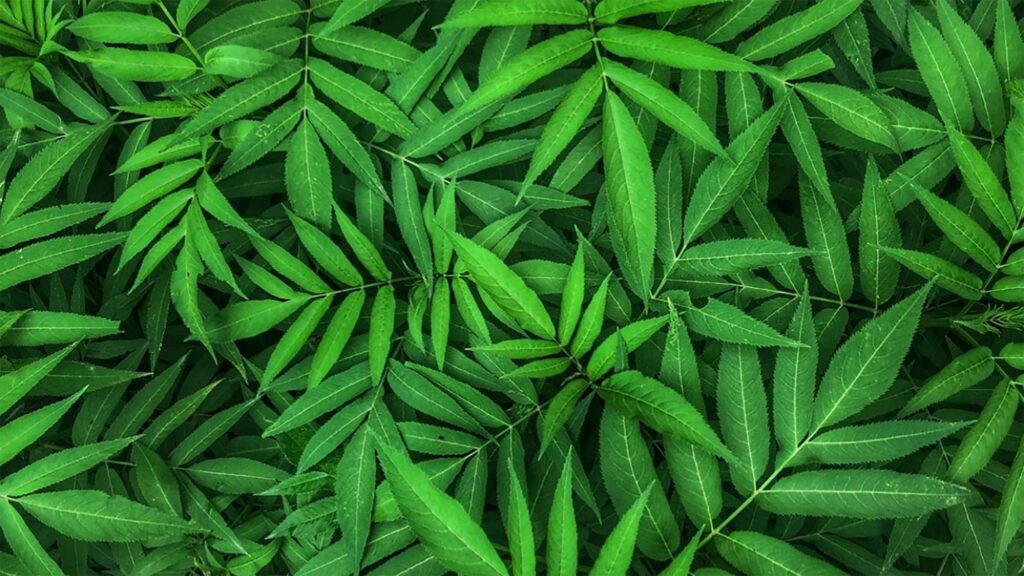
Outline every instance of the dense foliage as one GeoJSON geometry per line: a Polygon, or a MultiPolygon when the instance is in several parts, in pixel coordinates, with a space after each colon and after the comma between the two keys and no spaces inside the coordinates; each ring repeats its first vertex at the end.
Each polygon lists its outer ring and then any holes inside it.
{"type": "Polygon", "coordinates": [[[0,0],[0,141],[0,576],[233,574],[515,575],[1012,574],[1024,563],[1024,456],[1018,419],[1024,358],[1024,52],[1017,0],[793,0],[0,0]]]}

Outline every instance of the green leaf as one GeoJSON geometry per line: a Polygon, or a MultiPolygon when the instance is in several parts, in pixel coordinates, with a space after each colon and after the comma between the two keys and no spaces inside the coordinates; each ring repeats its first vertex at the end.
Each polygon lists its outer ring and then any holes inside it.
{"type": "Polygon", "coordinates": [[[78,127],[68,132],[67,136],[49,144],[31,158],[10,182],[9,188],[5,191],[3,204],[0,208],[0,224],[7,225],[16,217],[24,213],[52,192],[78,159],[96,142],[105,134],[110,125],[105,122],[94,126],[78,127]]]}
{"type": "Polygon", "coordinates": [[[573,0],[526,0],[509,5],[503,2],[491,0],[444,22],[442,26],[446,28],[479,28],[493,26],[547,25],[579,25],[587,22],[588,14],[586,7],[573,0]]]}
{"type": "MultiPolygon", "coordinates": [[[[735,461],[730,463],[731,477],[734,485],[741,494],[749,495],[754,492],[767,467],[769,454],[769,433],[767,401],[757,348],[731,344],[723,346],[718,369],[717,411],[724,440],[731,453],[735,455],[735,461]]],[[[800,352],[804,349],[792,349],[800,352]]]]}
{"type": "Polygon", "coordinates": [[[560,474],[555,490],[550,514],[548,518],[547,528],[546,567],[551,576],[573,576],[577,574],[578,558],[578,531],[572,497],[573,491],[571,459],[567,459],[560,474]]]}
{"type": "Polygon", "coordinates": [[[447,568],[468,575],[509,575],[507,570],[485,533],[458,502],[434,486],[426,474],[410,460],[408,456],[384,444],[378,444],[377,450],[384,473],[403,515],[415,534],[431,553],[447,568]]]}
{"type": "Polygon", "coordinates": [[[927,476],[880,470],[827,470],[803,472],[781,479],[761,494],[758,501],[762,508],[776,514],[839,517],[864,519],[913,517],[952,506],[964,500],[969,493],[962,487],[927,476]]]}
{"type": "Polygon", "coordinates": [[[295,212],[322,227],[330,226],[330,207],[333,197],[330,167],[325,149],[309,121],[303,120],[289,141],[285,172],[285,179],[289,202],[295,212]]]}
{"type": "Polygon", "coordinates": [[[263,432],[264,437],[278,435],[309,423],[341,406],[371,388],[371,382],[367,364],[363,363],[328,378],[306,392],[284,410],[280,417],[263,432]]]}
{"type": "Polygon", "coordinates": [[[513,574],[519,576],[531,576],[536,574],[536,567],[535,544],[526,496],[521,485],[518,474],[513,470],[513,465],[509,462],[510,492],[510,499],[506,522],[506,528],[512,560],[513,574]]]}
{"type": "Polygon", "coordinates": [[[599,30],[597,37],[601,46],[618,56],[662,64],[684,70],[704,70],[724,72],[745,72],[754,71],[755,67],[745,60],[730,53],[695,39],[677,35],[667,31],[621,26],[613,26],[599,30]]]}
{"type": "MultiPolygon", "coordinates": [[[[34,574],[50,576],[61,576],[65,574],[54,560],[50,557],[29,528],[22,517],[8,500],[0,498],[0,527],[8,545],[22,565],[34,574]]],[[[16,575],[25,573],[19,570],[9,573],[16,575]]],[[[15,569],[15,567],[4,567],[8,568],[15,569]]]]}
{"type": "Polygon", "coordinates": [[[645,508],[650,492],[649,488],[642,493],[622,516],[606,539],[589,574],[603,576],[623,576],[627,574],[631,563],[636,543],[641,515],[645,508]]]}
{"type": "Polygon", "coordinates": [[[383,130],[406,137],[412,134],[415,128],[412,123],[391,99],[357,78],[342,71],[323,60],[313,58],[308,64],[311,77],[315,85],[327,95],[330,99],[383,130]]]}
{"type": "Polygon", "coordinates": [[[803,348],[784,348],[777,353],[773,377],[773,410],[775,435],[783,452],[793,453],[809,431],[813,412],[813,396],[815,387],[818,362],[818,338],[814,324],[809,296],[805,294],[801,299],[786,332],[786,336],[807,346],[803,348]]]}
{"type": "Polygon", "coordinates": [[[986,160],[968,138],[954,129],[949,129],[950,145],[966,186],[978,204],[982,211],[1003,235],[1007,239],[1017,228],[1018,218],[1014,211],[1009,199],[998,178],[986,160]]]}
{"type": "Polygon", "coordinates": [[[814,4],[803,10],[783,17],[760,29],[738,46],[738,55],[753,61],[761,60],[777,56],[829,32],[860,7],[862,0],[824,0],[814,4]]]}
{"type": "Polygon", "coordinates": [[[1012,540],[1019,531],[1021,524],[1024,519],[1024,508],[1021,500],[1024,495],[1024,485],[1021,480],[1024,476],[1024,452],[1018,447],[1012,463],[1008,477],[999,504],[996,527],[996,542],[995,557],[997,561],[1002,558],[1012,540]]]}
{"type": "Polygon", "coordinates": [[[376,477],[376,463],[374,453],[374,440],[369,427],[364,425],[350,441],[337,465],[334,485],[335,496],[338,500],[337,518],[339,525],[349,529],[344,541],[355,566],[359,566],[371,528],[375,481],[376,477]]]}
{"type": "Polygon", "coordinates": [[[84,390],[64,400],[50,404],[39,409],[14,419],[0,427],[0,432],[5,439],[5,443],[0,449],[0,465],[8,462],[37,440],[57,423],[62,416],[74,405],[84,392],[84,390]]]}
{"type": "Polygon", "coordinates": [[[699,334],[725,342],[761,347],[799,348],[805,346],[800,342],[782,335],[770,326],[748,315],[740,309],[719,300],[711,298],[702,308],[689,308],[684,316],[690,329],[699,334]]]}
{"type": "Polygon", "coordinates": [[[685,212],[683,233],[684,247],[706,232],[728,212],[750,183],[767,150],[768,145],[780,121],[784,109],[783,104],[778,104],[759,117],[731,142],[727,148],[728,158],[716,158],[700,176],[685,212]]]}
{"type": "Polygon", "coordinates": [[[993,58],[985,44],[972,27],[960,17],[952,6],[944,2],[936,3],[938,17],[943,35],[962,72],[977,117],[982,127],[992,134],[1001,134],[1006,126],[1006,115],[1003,102],[1002,85],[993,58]]]}
{"type": "Polygon", "coordinates": [[[8,114],[15,114],[20,118],[54,134],[63,134],[67,128],[60,117],[43,105],[24,95],[5,88],[0,88],[0,104],[8,114]]]}
{"type": "Polygon", "coordinates": [[[9,498],[24,496],[65,480],[77,474],[88,470],[121,451],[136,439],[128,438],[65,449],[35,461],[14,473],[7,475],[0,483],[0,493],[9,498]]]}
{"type": "Polygon", "coordinates": [[[819,430],[847,419],[856,414],[883,395],[892,384],[902,364],[916,332],[923,305],[931,287],[930,283],[866,323],[841,346],[832,359],[821,381],[815,402],[814,417],[814,430],[819,430]]]}
{"type": "Polygon", "coordinates": [[[338,361],[350,339],[365,303],[366,293],[362,289],[348,294],[335,311],[324,332],[324,336],[317,348],[312,360],[307,387],[311,390],[320,384],[338,361]]]}
{"type": "Polygon", "coordinates": [[[603,72],[622,90],[624,94],[681,136],[690,140],[700,147],[721,157],[725,157],[726,153],[712,130],[697,113],[684,101],[653,79],[622,65],[612,62],[604,63],[603,72]]]}
{"type": "Polygon", "coordinates": [[[123,11],[105,11],[86,14],[72,22],[67,28],[78,37],[94,42],[120,44],[163,44],[175,41],[177,37],[164,22],[152,16],[123,11]]]}
{"type": "Polygon", "coordinates": [[[641,0],[637,1],[629,0],[602,0],[596,7],[594,13],[598,22],[602,24],[614,24],[621,20],[640,15],[673,12],[697,6],[719,3],[723,0],[641,0]]]}
{"type": "Polygon", "coordinates": [[[825,576],[838,576],[845,573],[817,557],[807,554],[791,544],[773,537],[755,532],[745,531],[734,531],[715,539],[715,547],[727,561],[745,574],[768,574],[781,576],[785,575],[814,574],[825,576]]]}
{"type": "Polygon", "coordinates": [[[1020,400],[1015,386],[1004,380],[996,386],[980,414],[977,421],[961,442],[949,466],[949,477],[957,482],[965,483],[986,466],[1009,432],[1015,417],[1020,400]]]}
{"type": "Polygon", "coordinates": [[[105,47],[84,52],[69,52],[68,56],[77,61],[86,64],[97,72],[115,79],[143,82],[170,82],[187,79],[195,74],[197,70],[196,64],[191,59],[177,54],[110,47],[105,47]]]}
{"type": "Polygon", "coordinates": [[[693,274],[722,276],[793,261],[811,254],[810,250],[792,246],[783,242],[773,240],[744,238],[712,241],[688,248],[677,260],[677,265],[680,272],[693,274]]]}
{"type": "Polygon", "coordinates": [[[650,292],[653,276],[655,239],[655,193],[652,165],[645,149],[642,136],[624,104],[613,93],[606,94],[603,124],[605,171],[608,182],[606,190],[613,247],[628,284],[635,294],[646,300],[650,292]]]}
{"type": "Polygon", "coordinates": [[[334,211],[341,230],[342,234],[358,260],[377,281],[388,282],[392,276],[391,272],[385,264],[381,255],[373,243],[351,220],[348,216],[336,203],[334,211]]]}
{"type": "Polygon", "coordinates": [[[972,387],[985,379],[994,372],[996,365],[990,349],[986,347],[977,347],[958,356],[932,376],[927,379],[921,387],[899,412],[901,416],[914,413],[944,400],[965,389],[972,387]]]}
{"type": "Polygon", "coordinates": [[[66,236],[43,241],[0,255],[0,268],[5,271],[0,283],[0,291],[31,280],[45,276],[96,257],[121,244],[126,235],[122,233],[102,233],[76,236],[66,236]]]}
{"type": "Polygon", "coordinates": [[[531,158],[531,162],[520,193],[520,197],[541,174],[550,167],[575,137],[594,108],[603,90],[603,75],[601,69],[594,65],[578,78],[545,125],[531,158]]]}
{"type": "Polygon", "coordinates": [[[899,146],[889,126],[890,121],[883,111],[867,97],[854,89],[835,84],[804,82],[796,85],[796,90],[813,105],[838,125],[865,139],[882,145],[891,150],[896,150],[899,146]]]}
{"type": "Polygon", "coordinates": [[[854,279],[850,251],[841,217],[833,199],[825,196],[818,190],[802,179],[799,185],[800,206],[808,247],[816,252],[811,257],[817,277],[826,290],[844,300],[851,297],[854,287],[854,279]]]}
{"type": "MultiPolygon", "coordinates": [[[[77,344],[72,344],[60,350],[40,359],[25,364],[14,370],[0,376],[0,416],[6,412],[15,405],[62,362],[75,348],[77,344]]],[[[5,343],[10,341],[10,332],[5,343]]],[[[30,341],[27,345],[35,345],[30,341]]],[[[30,316],[27,320],[32,320],[30,316]]]]}
{"type": "Polygon", "coordinates": [[[502,65],[462,106],[467,111],[477,109],[510,96],[540,79],[574,62],[591,50],[592,34],[585,30],[575,30],[546,39],[514,56],[502,65]]]}
{"type": "Polygon", "coordinates": [[[70,490],[37,494],[21,498],[16,501],[40,522],[69,537],[88,542],[134,542],[162,538],[177,538],[199,530],[180,518],[140,504],[119,496],[112,496],[96,490],[70,490]]]}
{"type": "Polygon", "coordinates": [[[887,247],[882,247],[882,252],[895,260],[916,274],[927,280],[932,280],[942,288],[969,300],[979,300],[982,295],[982,280],[977,276],[941,258],[928,253],[887,247]]]}
{"type": "Polygon", "coordinates": [[[911,52],[920,72],[923,81],[943,120],[959,130],[970,131],[974,125],[974,117],[967,84],[961,69],[948,43],[931,23],[915,9],[909,9],[909,36],[911,52]]]}
{"type": "Polygon", "coordinates": [[[536,293],[526,285],[524,281],[492,252],[455,233],[448,233],[461,260],[465,264],[474,283],[489,296],[524,329],[536,335],[549,340],[555,338],[555,330],[550,317],[536,293]]]}
{"type": "Polygon", "coordinates": [[[732,460],[732,455],[697,410],[678,394],[656,380],[646,377],[635,371],[617,373],[605,381],[598,391],[604,398],[624,414],[638,418],[648,426],[660,433],[672,435],[706,448],[710,452],[732,460]]]}
{"type": "Polygon", "coordinates": [[[190,138],[207,134],[220,127],[281,99],[291,91],[299,82],[302,69],[301,62],[289,60],[279,64],[259,75],[230,87],[214,99],[212,103],[204,108],[178,129],[175,141],[180,143],[190,138]]]}
{"type": "Polygon", "coordinates": [[[861,290],[874,304],[881,304],[889,300],[895,292],[899,274],[899,265],[883,253],[883,247],[899,247],[902,243],[899,223],[885,187],[882,183],[874,159],[869,157],[868,166],[865,173],[863,197],[859,219],[860,226],[858,251],[861,290]]]}
{"type": "Polygon", "coordinates": [[[934,443],[966,426],[968,422],[935,422],[910,420],[912,421],[885,421],[862,425],[839,428],[824,433],[805,444],[803,449],[810,458],[827,465],[860,464],[874,462],[884,462],[905,456],[934,443]]]}
{"type": "Polygon", "coordinates": [[[112,221],[129,215],[143,208],[152,202],[176,190],[200,171],[203,167],[203,161],[193,159],[174,163],[160,168],[148,174],[134,183],[116,200],[100,222],[98,226],[102,226],[112,221]]]}

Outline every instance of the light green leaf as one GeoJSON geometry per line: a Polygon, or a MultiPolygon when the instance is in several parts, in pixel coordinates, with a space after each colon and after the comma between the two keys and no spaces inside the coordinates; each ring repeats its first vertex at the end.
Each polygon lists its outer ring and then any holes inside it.
{"type": "Polygon", "coordinates": [[[711,298],[702,308],[689,308],[685,314],[686,321],[691,330],[699,334],[725,342],[760,347],[800,348],[805,346],[800,342],[782,335],[768,325],[752,317],[733,305],[711,298]]]}
{"type": "Polygon", "coordinates": [[[747,72],[756,70],[755,66],[743,59],[725,51],[695,39],[674,34],[666,31],[620,26],[613,26],[601,29],[597,36],[601,46],[618,56],[662,64],[684,70],[704,70],[724,72],[747,72]]]}
{"type": "Polygon", "coordinates": [[[738,46],[738,55],[753,61],[762,60],[783,54],[788,51],[827,33],[844,21],[847,17],[859,8],[863,0],[822,0],[801,11],[785,16],[760,29],[738,46]]]}
{"type": "Polygon", "coordinates": [[[96,490],[71,490],[38,494],[20,498],[17,502],[42,523],[71,538],[88,542],[132,542],[149,540],[157,538],[178,538],[198,530],[182,519],[118,496],[112,496],[96,490]]]}
{"type": "Polygon", "coordinates": [[[462,105],[466,111],[477,109],[510,96],[540,79],[574,62],[589,52],[592,44],[592,33],[586,30],[574,30],[544,40],[509,59],[462,105]]]}
{"type": "MultiPolygon", "coordinates": [[[[733,484],[742,495],[749,495],[753,493],[768,464],[770,438],[767,401],[757,348],[730,344],[722,347],[718,370],[717,412],[724,441],[735,458],[730,467],[733,484]]],[[[792,349],[793,353],[804,349],[792,349]]]]}
{"type": "Polygon", "coordinates": [[[155,17],[126,11],[105,11],[86,14],[73,21],[67,28],[78,37],[95,42],[118,44],[163,44],[175,41],[177,37],[164,22],[155,17]]]}
{"type": "Polygon", "coordinates": [[[627,283],[634,293],[645,300],[649,297],[653,275],[655,239],[655,195],[653,171],[641,134],[625,106],[617,96],[609,92],[606,96],[603,118],[604,161],[607,182],[606,191],[613,247],[627,283]]]}
{"type": "Polygon", "coordinates": [[[836,469],[796,473],[780,480],[759,496],[759,505],[767,511],[777,514],[837,517],[867,519],[880,519],[913,517],[952,506],[964,500],[968,494],[967,490],[959,486],[924,475],[907,474],[886,470],[840,470],[836,469]]]}
{"type": "Polygon", "coordinates": [[[486,534],[458,502],[434,486],[425,472],[415,465],[407,455],[384,444],[379,444],[377,450],[385,476],[390,485],[396,501],[410,527],[424,545],[444,566],[454,571],[472,576],[508,576],[508,572],[486,534]]]}
{"type": "Polygon", "coordinates": [[[882,314],[867,322],[842,345],[832,359],[822,379],[815,402],[814,430],[818,430],[842,421],[856,414],[883,395],[892,384],[903,362],[915,334],[924,302],[931,288],[930,283],[907,298],[892,306],[882,314]]]}

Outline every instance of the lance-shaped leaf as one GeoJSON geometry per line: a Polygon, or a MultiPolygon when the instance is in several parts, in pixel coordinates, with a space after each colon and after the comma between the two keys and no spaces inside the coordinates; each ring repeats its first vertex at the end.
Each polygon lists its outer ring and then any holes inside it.
{"type": "Polygon", "coordinates": [[[385,476],[405,519],[419,539],[444,566],[462,574],[508,576],[508,571],[484,531],[457,501],[434,486],[425,472],[412,462],[406,454],[382,443],[378,443],[377,450],[385,476]]]}
{"type": "Polygon", "coordinates": [[[982,296],[982,280],[974,274],[944,259],[925,252],[886,247],[882,247],[882,252],[906,267],[911,271],[927,280],[933,280],[940,287],[969,300],[979,300],[982,296]]]}
{"type": "Polygon", "coordinates": [[[916,188],[915,192],[919,200],[935,223],[945,234],[948,239],[981,266],[990,272],[994,272],[1001,258],[1001,249],[988,233],[969,216],[955,206],[923,188],[916,188]]]}
{"type": "Polygon", "coordinates": [[[443,28],[480,28],[492,26],[553,25],[579,25],[587,22],[588,12],[585,6],[573,0],[524,0],[513,4],[496,1],[485,2],[474,8],[445,21],[442,25],[443,28]]]}
{"type": "Polygon", "coordinates": [[[65,574],[58,565],[49,555],[32,532],[22,517],[9,501],[3,498],[0,502],[0,528],[10,549],[14,552],[16,559],[9,564],[5,561],[5,570],[13,570],[8,574],[17,575],[26,574],[22,567],[42,576],[61,576],[65,574]]]}
{"type": "Polygon", "coordinates": [[[43,493],[20,498],[17,502],[39,521],[60,533],[75,539],[87,542],[133,542],[164,538],[180,537],[199,530],[180,518],[118,496],[112,496],[97,490],[70,490],[43,493]]]}
{"type": "Polygon", "coordinates": [[[909,9],[909,35],[911,52],[924,82],[943,120],[959,130],[970,131],[974,125],[974,117],[967,84],[961,69],[946,41],[935,27],[915,9],[909,9]]]}
{"type": "Polygon", "coordinates": [[[803,446],[801,453],[809,455],[814,460],[830,465],[860,464],[874,462],[884,462],[900,458],[939,441],[943,438],[965,427],[969,422],[936,422],[912,420],[913,421],[891,421],[839,428],[823,433],[803,446]]]}
{"type": "Polygon", "coordinates": [[[603,90],[603,76],[599,67],[595,66],[585,72],[578,78],[545,125],[531,158],[531,162],[520,193],[521,196],[545,170],[549,168],[575,137],[594,108],[603,90]]]}
{"type": "Polygon", "coordinates": [[[966,185],[971,194],[977,202],[982,211],[1003,235],[1008,238],[1017,228],[1018,218],[999,179],[986,159],[971,142],[968,138],[955,129],[949,129],[950,146],[966,185]]]}
{"type": "MultiPolygon", "coordinates": [[[[959,392],[980,383],[994,372],[996,364],[990,349],[986,347],[977,347],[958,356],[938,372],[926,380],[922,386],[900,411],[900,416],[911,414],[942,401],[959,392]]],[[[1001,355],[1006,356],[1005,349],[1001,355]]]]}
{"type": "Polygon", "coordinates": [[[992,392],[976,422],[964,438],[953,457],[949,467],[949,477],[958,482],[966,482],[987,465],[1008,434],[1015,417],[1020,400],[1014,385],[1003,379],[992,392]]]}
{"type": "Polygon", "coordinates": [[[997,72],[994,60],[987,47],[973,27],[963,20],[952,6],[946,3],[937,3],[936,7],[943,38],[947,41],[949,48],[960,67],[977,117],[983,128],[995,135],[1001,134],[1006,125],[1006,114],[1003,102],[1002,83],[997,72]]]}
{"type": "Polygon", "coordinates": [[[764,157],[769,143],[780,121],[785,103],[778,104],[763,114],[729,144],[727,158],[716,158],[703,173],[698,181],[685,214],[683,236],[684,246],[690,244],[714,225],[728,212],[750,183],[758,166],[764,157]]]}
{"type": "Polygon", "coordinates": [[[333,198],[331,175],[326,152],[311,123],[304,119],[290,139],[285,166],[285,180],[289,202],[296,213],[324,227],[330,224],[330,209],[333,198]]]}
{"type": "Polygon", "coordinates": [[[822,379],[815,403],[814,427],[818,430],[844,420],[858,413],[885,393],[892,384],[901,366],[916,332],[923,304],[932,287],[928,284],[875,318],[867,322],[842,345],[832,359],[822,379]]]}
{"type": "Polygon", "coordinates": [[[650,427],[660,433],[676,436],[705,448],[710,452],[731,460],[732,455],[698,411],[679,394],[663,384],[636,371],[618,372],[606,380],[602,386],[598,388],[598,392],[624,414],[638,418],[650,427]]]}
{"type": "Polygon", "coordinates": [[[681,136],[692,141],[702,148],[723,157],[727,154],[712,131],[696,111],[684,101],[655,80],[628,67],[612,62],[607,62],[603,68],[606,75],[622,90],[624,94],[681,136]]]}
{"type": "Polygon", "coordinates": [[[851,88],[836,84],[804,82],[796,85],[797,91],[830,119],[843,128],[865,139],[882,145],[892,150],[896,150],[898,146],[895,138],[889,127],[890,121],[883,111],[866,96],[851,88]]]}
{"type": "Polygon", "coordinates": [[[184,56],[171,53],[108,47],[84,52],[69,52],[67,56],[89,66],[96,71],[115,79],[143,82],[171,82],[186,79],[196,73],[197,67],[194,61],[184,56]]]}
{"type": "Polygon", "coordinates": [[[69,30],[78,37],[95,42],[121,44],[162,44],[172,42],[177,39],[177,35],[173,33],[165,23],[156,17],[124,11],[102,11],[83,15],[68,26],[69,30]]]}
{"type": "Polygon", "coordinates": [[[804,344],[805,348],[783,348],[777,354],[774,368],[773,385],[773,411],[775,435],[783,451],[793,453],[809,431],[813,410],[813,399],[818,363],[818,339],[813,319],[809,295],[804,294],[785,333],[787,337],[804,344]]]}
{"type": "Polygon", "coordinates": [[[45,276],[95,257],[121,244],[127,234],[122,233],[102,233],[76,236],[66,236],[43,241],[0,255],[0,267],[4,272],[0,280],[0,291],[31,280],[45,276]]]}
{"type": "Polygon", "coordinates": [[[757,68],[745,60],[730,53],[696,39],[678,35],[665,31],[622,26],[614,26],[601,29],[597,36],[602,46],[614,55],[662,64],[672,67],[687,70],[703,70],[727,72],[746,72],[753,71],[757,68]]]}
{"type": "Polygon", "coordinates": [[[4,195],[4,200],[0,209],[0,223],[6,225],[46,197],[59,183],[72,166],[109,128],[109,123],[102,123],[94,126],[77,127],[69,132],[67,136],[46,146],[29,160],[14,177],[4,195]]]}
{"type": "Polygon", "coordinates": [[[620,519],[606,539],[589,574],[600,576],[615,576],[628,573],[634,552],[638,535],[639,525],[650,494],[649,489],[642,493],[620,519]]]}
{"type": "Polygon", "coordinates": [[[786,16],[759,30],[739,45],[738,54],[743,57],[755,61],[770,58],[784,53],[804,43],[812,40],[830,31],[842,22],[851,14],[859,8],[864,0],[824,0],[815,3],[803,10],[786,16]]]}
{"type": "Polygon", "coordinates": [[[767,402],[760,362],[756,348],[731,344],[723,347],[718,368],[717,412],[724,440],[735,459],[730,465],[731,477],[734,485],[741,494],[748,495],[753,493],[768,464],[769,450],[769,431],[767,402]]]}
{"type": "Polygon", "coordinates": [[[844,300],[851,297],[854,287],[854,279],[849,247],[843,222],[833,199],[826,196],[816,188],[810,185],[804,178],[798,182],[801,213],[808,246],[815,251],[811,258],[817,277],[826,290],[844,300]]]}
{"type": "Polygon", "coordinates": [[[685,314],[686,323],[693,331],[705,336],[726,342],[759,347],[771,347],[796,348],[805,347],[802,343],[779,333],[772,327],[749,315],[742,310],[730,304],[711,298],[702,308],[689,308],[685,314]]]}
{"type": "Polygon", "coordinates": [[[414,130],[414,125],[391,99],[357,78],[342,71],[323,60],[313,58],[308,64],[312,80],[330,99],[383,130],[405,137],[410,135],[414,130]]]}
{"type": "Polygon", "coordinates": [[[883,303],[894,295],[899,274],[899,265],[883,253],[882,247],[897,247],[901,245],[901,232],[892,204],[886,189],[882,183],[873,157],[869,157],[866,169],[859,222],[858,250],[861,290],[869,299],[877,304],[883,303]]]}
{"type": "Polygon", "coordinates": [[[640,133],[626,107],[616,95],[609,93],[606,97],[603,119],[604,157],[607,182],[606,190],[609,222],[614,250],[627,282],[634,293],[646,300],[651,289],[653,274],[656,233],[654,180],[652,166],[640,133]]]}
{"type": "Polygon", "coordinates": [[[728,562],[746,574],[814,574],[822,576],[839,576],[846,573],[818,558],[804,552],[792,545],[771,536],[749,531],[735,531],[721,535],[715,539],[715,547],[728,562]]]}
{"type": "Polygon", "coordinates": [[[678,270],[685,273],[722,276],[793,261],[811,254],[809,249],[792,246],[784,242],[772,240],[743,238],[711,241],[688,248],[677,261],[678,270]]]}
{"type": "Polygon", "coordinates": [[[560,474],[555,490],[547,527],[546,568],[554,576],[573,576],[577,574],[578,558],[578,531],[572,497],[573,492],[571,459],[567,459],[560,474]]]}
{"type": "Polygon", "coordinates": [[[592,34],[586,30],[574,30],[544,40],[509,59],[462,105],[468,111],[482,107],[512,95],[540,79],[576,61],[591,50],[592,34]]]}
{"type": "Polygon", "coordinates": [[[470,275],[479,288],[489,295],[496,303],[524,329],[546,339],[555,339],[555,329],[550,317],[536,293],[528,287],[521,277],[517,274],[492,252],[455,232],[446,232],[451,239],[460,259],[465,265],[470,275]]]}
{"type": "Polygon", "coordinates": [[[296,60],[289,60],[279,64],[257,76],[239,83],[221,93],[213,102],[195,115],[177,131],[176,141],[181,142],[193,137],[208,134],[217,128],[275,102],[287,95],[298,83],[303,69],[301,63],[296,60]]]}
{"type": "Polygon", "coordinates": [[[782,479],[760,494],[758,501],[760,506],[770,512],[783,515],[798,515],[872,519],[907,518],[946,508],[965,500],[969,493],[965,488],[927,476],[901,473],[883,469],[867,470],[838,470],[805,471],[782,479]]]}

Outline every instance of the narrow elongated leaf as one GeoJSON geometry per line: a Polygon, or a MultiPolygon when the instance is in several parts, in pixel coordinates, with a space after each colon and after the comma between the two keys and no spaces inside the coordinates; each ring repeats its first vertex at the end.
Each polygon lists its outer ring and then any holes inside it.
{"type": "Polygon", "coordinates": [[[900,518],[917,516],[954,505],[964,500],[969,492],[959,486],[922,475],[900,473],[887,470],[824,470],[800,473],[781,479],[759,497],[760,506],[772,513],[869,519],[876,518],[900,518]]]}
{"type": "Polygon", "coordinates": [[[815,404],[814,427],[818,430],[846,419],[854,415],[885,393],[892,384],[914,337],[923,304],[930,290],[929,284],[887,310],[882,314],[866,323],[843,344],[832,359],[821,382],[815,404]]]}
{"type": "Polygon", "coordinates": [[[435,487],[430,481],[427,475],[404,454],[386,445],[378,445],[378,453],[385,476],[389,482],[396,501],[410,527],[433,555],[445,566],[464,574],[481,575],[508,575],[508,571],[484,532],[457,501],[435,487]]]}
{"type": "Polygon", "coordinates": [[[158,538],[179,537],[198,530],[187,522],[174,516],[118,496],[112,496],[96,490],[50,492],[23,497],[17,503],[40,521],[61,533],[73,538],[89,542],[133,542],[158,538]]]}
{"type": "Polygon", "coordinates": [[[591,49],[592,37],[591,32],[584,30],[573,30],[545,40],[512,57],[499,68],[462,106],[467,110],[473,110],[510,96],[543,77],[572,63],[580,58],[591,49]]]}
{"type": "Polygon", "coordinates": [[[606,189],[613,245],[617,258],[632,291],[643,299],[647,298],[650,291],[653,277],[655,238],[655,196],[653,170],[639,131],[624,104],[613,94],[606,94],[603,129],[605,170],[609,182],[606,189]]]}

